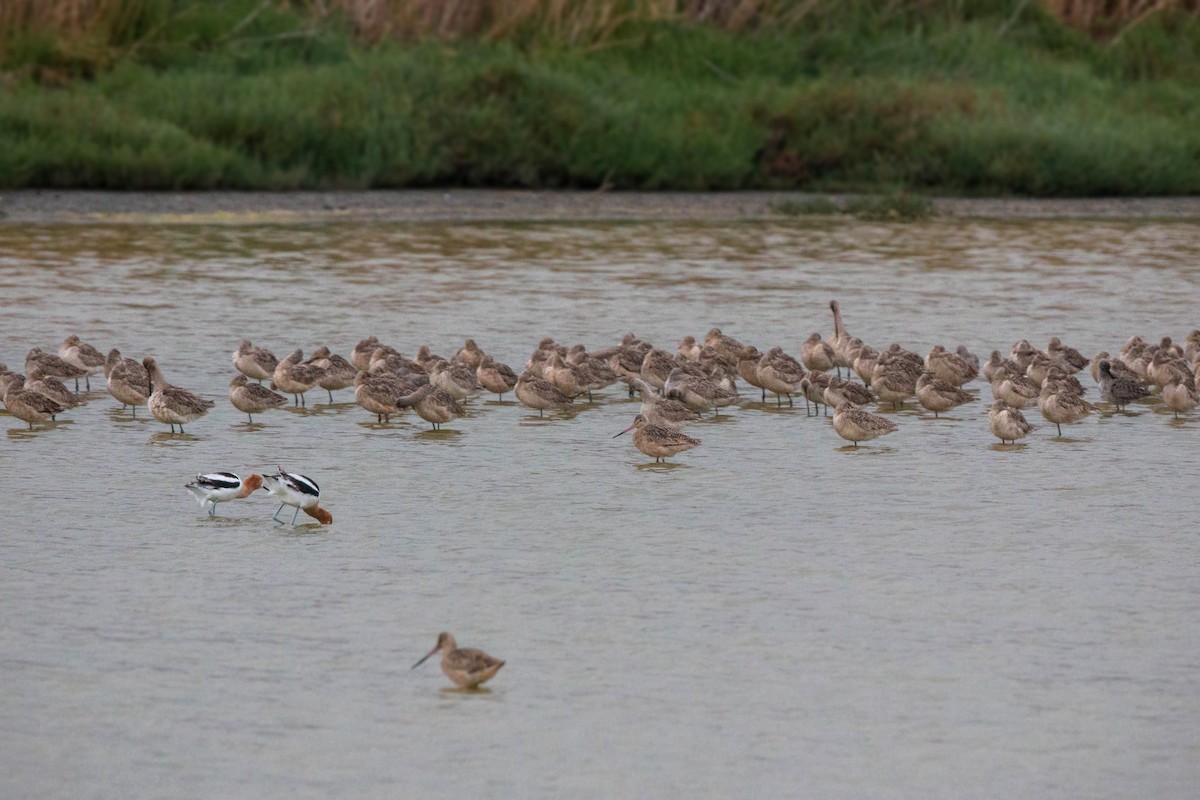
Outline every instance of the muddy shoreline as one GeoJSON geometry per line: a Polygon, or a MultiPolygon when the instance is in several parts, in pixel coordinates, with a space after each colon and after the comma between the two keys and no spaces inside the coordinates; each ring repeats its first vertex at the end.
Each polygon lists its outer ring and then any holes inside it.
{"type": "MultiPolygon", "coordinates": [[[[822,195],[785,192],[681,193],[537,191],[456,189],[452,190],[396,190],[329,192],[135,192],[24,190],[0,193],[0,224],[49,223],[218,223],[358,221],[531,221],[714,221],[794,219],[775,210],[779,202],[806,202],[822,195]]],[[[1016,199],[940,198],[933,200],[937,215],[950,218],[1039,219],[1071,218],[1200,220],[1200,197],[1180,198],[1086,199],[1016,199]]]]}

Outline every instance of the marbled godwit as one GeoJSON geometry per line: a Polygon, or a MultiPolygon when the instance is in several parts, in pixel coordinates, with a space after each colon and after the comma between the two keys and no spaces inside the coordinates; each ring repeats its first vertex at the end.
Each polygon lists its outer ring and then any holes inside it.
{"type": "Polygon", "coordinates": [[[324,525],[331,524],[333,520],[332,513],[319,506],[320,494],[319,486],[312,479],[302,475],[286,472],[280,467],[277,476],[263,476],[264,489],[282,501],[272,519],[282,524],[277,514],[286,506],[291,506],[296,508],[291,525],[294,525],[299,512],[303,511],[308,515],[324,525]]]}
{"type": "Polygon", "coordinates": [[[586,391],[586,379],[579,368],[575,365],[567,364],[558,352],[551,352],[543,366],[543,378],[553,384],[564,396],[575,397],[586,391]]]}
{"type": "Polygon", "coordinates": [[[1085,394],[1084,387],[1074,375],[1069,375],[1057,366],[1050,369],[1041,389],[1045,390],[1048,386],[1050,391],[1057,392],[1065,392],[1082,398],[1085,394]]]}
{"type": "Polygon", "coordinates": [[[1013,374],[1023,375],[1028,367],[1035,354],[1042,352],[1035,348],[1026,340],[1022,339],[1012,345],[1011,356],[1012,360],[1016,362],[1019,368],[1019,372],[1013,374]]]}
{"type": "Polygon", "coordinates": [[[1054,362],[1068,374],[1074,374],[1088,366],[1089,360],[1074,348],[1064,345],[1058,337],[1053,337],[1049,341],[1046,353],[1054,362]]]}
{"type": "Polygon", "coordinates": [[[978,369],[955,353],[950,353],[942,345],[936,345],[931,350],[924,361],[925,369],[931,373],[934,378],[955,386],[961,386],[975,379],[979,373],[978,369]]]}
{"type": "Polygon", "coordinates": [[[699,362],[700,353],[703,348],[699,345],[694,337],[689,335],[684,337],[680,343],[677,350],[678,356],[689,361],[695,362],[699,362]]]}
{"type": "Polygon", "coordinates": [[[640,377],[648,383],[657,389],[662,390],[669,374],[677,365],[673,356],[663,350],[653,349],[646,353],[640,368],[640,377]]]}
{"type": "Polygon", "coordinates": [[[293,395],[295,406],[305,405],[304,394],[316,385],[323,373],[322,369],[311,364],[301,363],[303,357],[302,350],[298,349],[277,365],[272,376],[273,388],[277,388],[286,393],[293,395]]]}
{"type": "Polygon", "coordinates": [[[620,379],[616,372],[610,367],[608,358],[596,356],[588,353],[582,345],[575,345],[569,352],[567,362],[578,368],[590,401],[592,401],[592,392],[604,389],[616,382],[620,379]]]}
{"type": "Polygon", "coordinates": [[[458,648],[453,635],[443,631],[438,637],[436,646],[413,666],[413,670],[437,652],[442,651],[441,667],[445,675],[459,687],[470,690],[474,690],[492,678],[506,662],[490,656],[482,650],[470,648],[458,648]]]}
{"type": "Polygon", "coordinates": [[[974,367],[978,374],[980,367],[980,359],[974,354],[964,345],[959,345],[956,349],[956,354],[967,363],[974,367]]]}
{"type": "Polygon", "coordinates": [[[736,339],[723,334],[719,328],[713,328],[706,335],[704,345],[713,348],[720,355],[732,362],[736,360],[744,345],[736,339]]]}
{"type": "MultiPolygon", "coordinates": [[[[81,341],[78,335],[69,335],[59,347],[59,357],[68,363],[85,371],[85,387],[90,392],[90,375],[98,373],[105,367],[105,356],[92,346],[81,341]]],[[[77,378],[75,391],[79,392],[77,378]]]]}
{"type": "Polygon", "coordinates": [[[1192,377],[1192,371],[1190,365],[1182,358],[1172,355],[1167,350],[1159,349],[1154,355],[1147,367],[1147,375],[1160,389],[1174,380],[1184,380],[1192,377]]]}
{"type": "Polygon", "coordinates": [[[919,376],[915,385],[918,401],[925,408],[934,412],[936,419],[940,413],[948,412],[955,407],[974,400],[974,396],[960,389],[957,385],[939,379],[929,372],[924,372],[919,376]]]}
{"type": "Polygon", "coordinates": [[[1149,395],[1149,391],[1139,382],[1114,375],[1110,360],[1103,360],[1098,363],[1100,391],[1102,399],[1111,402],[1119,411],[1130,402],[1149,395]]]}
{"type": "Polygon", "coordinates": [[[380,342],[378,338],[373,335],[359,341],[352,350],[350,360],[353,365],[358,369],[364,372],[369,372],[371,364],[371,357],[380,346],[380,342]]]}
{"type": "Polygon", "coordinates": [[[823,341],[819,333],[813,333],[802,345],[800,361],[804,368],[811,372],[822,372],[836,368],[834,349],[827,343],[823,341]]]}
{"type": "Polygon", "coordinates": [[[45,376],[62,379],[74,379],[77,387],[78,378],[87,376],[87,371],[70,363],[59,357],[46,353],[40,348],[35,347],[27,353],[24,365],[25,375],[30,375],[36,367],[45,376]]]}
{"type": "Polygon", "coordinates": [[[824,390],[828,387],[832,377],[822,372],[808,372],[801,381],[797,388],[806,398],[806,417],[809,411],[808,402],[815,405],[814,415],[820,415],[821,407],[824,403],[824,390]]]}
{"type": "Polygon", "coordinates": [[[427,374],[425,368],[413,360],[407,358],[397,351],[389,347],[380,347],[369,359],[369,367],[366,371],[372,374],[388,373],[397,375],[416,374],[427,374]]]}
{"type": "Polygon", "coordinates": [[[1099,370],[1099,362],[1108,360],[1110,364],[1110,369],[1114,376],[1125,378],[1134,381],[1139,381],[1138,376],[1122,361],[1118,359],[1113,359],[1107,351],[1100,351],[1092,360],[1090,366],[1090,371],[1095,382],[1099,385],[1100,381],[1099,370]]]}
{"type": "Polygon", "coordinates": [[[240,411],[248,414],[249,423],[253,424],[252,413],[262,413],[269,409],[286,406],[286,397],[256,383],[250,383],[248,379],[243,373],[234,377],[229,384],[229,395],[232,405],[240,411]]]}
{"type": "Polygon", "coordinates": [[[1073,391],[1065,381],[1053,381],[1047,380],[1043,385],[1038,397],[1038,407],[1044,417],[1056,425],[1058,436],[1062,437],[1061,424],[1076,422],[1097,409],[1073,391]]]}
{"type": "Polygon", "coordinates": [[[1047,355],[1037,351],[1033,356],[1024,373],[1025,377],[1036,387],[1040,389],[1050,371],[1054,369],[1059,369],[1058,362],[1054,360],[1047,355]]]}
{"type": "Polygon", "coordinates": [[[916,382],[923,369],[911,360],[885,351],[878,360],[869,383],[881,402],[889,402],[897,409],[909,398],[916,394],[916,382]]]}
{"type": "Polygon", "coordinates": [[[454,397],[443,389],[430,384],[420,388],[411,394],[396,398],[395,403],[397,407],[412,407],[421,418],[431,423],[433,430],[439,430],[441,425],[463,416],[465,412],[454,397]]]}
{"type": "Polygon", "coordinates": [[[852,367],[854,371],[869,389],[874,369],[881,354],[873,348],[864,344],[860,341],[853,352],[854,356],[852,367]]]}
{"type": "Polygon", "coordinates": [[[1175,377],[1162,387],[1162,398],[1167,407],[1173,411],[1177,419],[1181,413],[1186,414],[1195,409],[1200,402],[1200,397],[1197,393],[1193,378],[1189,374],[1188,378],[1175,377]]]}
{"type": "Polygon", "coordinates": [[[1185,347],[1185,358],[1193,362],[1200,353],[1200,329],[1194,329],[1186,336],[1185,347]]]}
{"type": "Polygon", "coordinates": [[[613,437],[616,438],[632,430],[634,431],[633,439],[636,448],[646,455],[654,458],[657,463],[677,454],[693,448],[701,444],[700,440],[685,435],[673,428],[650,423],[644,415],[638,414],[630,426],[613,437]]]}
{"type": "Polygon", "coordinates": [[[652,348],[648,346],[643,349],[642,343],[630,334],[626,334],[622,344],[614,353],[609,356],[608,365],[617,375],[619,379],[625,381],[629,387],[628,391],[629,397],[633,397],[634,391],[632,381],[636,379],[640,380],[642,363],[646,355],[652,348]],[[632,341],[626,343],[632,336],[632,341]]]}
{"type": "Polygon", "coordinates": [[[469,338],[465,340],[464,346],[457,351],[453,358],[454,362],[464,365],[473,371],[476,371],[485,354],[477,345],[474,339],[469,338]]]}
{"type": "Polygon", "coordinates": [[[701,350],[698,364],[682,359],[676,359],[676,364],[690,374],[694,374],[700,377],[706,377],[719,370],[727,374],[737,375],[737,358],[729,358],[715,348],[706,345],[701,350]]]}
{"type": "Polygon", "coordinates": [[[664,384],[664,396],[676,399],[685,404],[690,409],[701,412],[711,408],[719,415],[719,408],[734,404],[739,400],[736,392],[723,388],[714,381],[707,379],[685,374],[682,368],[677,367],[672,370],[664,384]]]}
{"type": "Polygon", "coordinates": [[[843,403],[835,408],[832,424],[839,437],[852,442],[856,448],[859,442],[876,438],[898,430],[898,426],[890,420],[855,407],[849,403],[843,403]]]}
{"type": "Polygon", "coordinates": [[[570,407],[573,403],[572,398],[565,395],[556,386],[545,380],[534,376],[527,370],[520,375],[515,386],[515,392],[518,399],[525,406],[539,411],[539,417],[544,416],[544,410],[562,410],[570,407]]]}
{"type": "Polygon", "coordinates": [[[430,348],[423,344],[419,349],[414,359],[417,364],[427,371],[435,364],[439,361],[446,360],[440,356],[431,353],[430,348]]]}
{"type": "MultiPolygon", "coordinates": [[[[215,472],[217,473],[198,474],[193,482],[184,486],[196,498],[202,508],[209,503],[208,514],[210,518],[215,517],[217,503],[244,498],[263,486],[263,477],[256,473],[250,475],[244,480],[234,473],[228,472],[215,472]]],[[[257,388],[264,388],[257,384],[249,384],[257,388]]],[[[247,380],[244,375],[238,377],[243,381],[247,380]]]]}
{"type": "Polygon", "coordinates": [[[24,376],[13,373],[4,376],[5,390],[3,394],[3,401],[8,411],[17,418],[28,423],[31,430],[36,423],[44,423],[66,410],[64,406],[43,394],[24,387],[24,376]]]}
{"type": "Polygon", "coordinates": [[[782,405],[782,396],[788,396],[789,406],[795,405],[791,396],[798,391],[806,375],[804,369],[790,357],[783,354],[782,348],[775,348],[760,357],[756,372],[759,385],[766,391],[776,394],[778,407],[782,405]]]}
{"type": "Polygon", "coordinates": [[[836,377],[832,377],[823,392],[823,398],[827,407],[836,408],[844,403],[857,407],[862,407],[873,401],[874,397],[869,389],[856,383],[836,377]]]}
{"type": "Polygon", "coordinates": [[[761,390],[761,401],[765,403],[766,389],[758,379],[758,365],[763,355],[754,346],[746,346],[739,355],[737,362],[737,375],[748,384],[761,390]]]}
{"type": "Polygon", "coordinates": [[[477,392],[480,388],[476,380],[475,371],[471,368],[461,363],[451,363],[444,360],[440,360],[429,367],[429,372],[431,384],[444,391],[456,400],[463,400],[477,392]]]}
{"type": "Polygon", "coordinates": [[[201,398],[185,389],[171,385],[166,380],[153,357],[146,357],[142,363],[150,378],[153,391],[147,401],[148,407],[152,415],[161,422],[169,422],[174,433],[174,426],[178,425],[182,434],[184,424],[189,423],[208,413],[215,403],[201,398]]]}
{"type": "Polygon", "coordinates": [[[382,424],[390,421],[390,415],[400,413],[402,409],[397,408],[395,402],[396,398],[407,394],[419,387],[408,384],[397,376],[389,374],[371,375],[361,371],[356,377],[355,386],[355,397],[357,404],[369,412],[377,415],[377,422],[382,424]]]}
{"type": "Polygon", "coordinates": [[[652,424],[670,427],[678,427],[687,422],[701,420],[701,415],[677,400],[659,395],[651,386],[640,379],[635,379],[631,385],[641,393],[642,400],[641,414],[652,424]]]}
{"type": "Polygon", "coordinates": [[[113,348],[106,358],[105,369],[107,386],[113,397],[123,403],[122,407],[131,406],[135,417],[137,406],[145,404],[152,390],[148,374],[142,364],[132,359],[122,357],[118,349],[113,348]]]}
{"type": "Polygon", "coordinates": [[[835,364],[838,368],[838,377],[841,377],[840,368],[845,367],[850,370],[853,366],[852,345],[852,338],[847,332],[842,321],[839,303],[835,300],[830,300],[830,307],[834,317],[834,334],[829,343],[834,353],[835,364]]]}
{"type": "Polygon", "coordinates": [[[249,378],[257,381],[270,380],[279,363],[278,359],[267,349],[253,346],[249,340],[242,340],[238,348],[232,354],[232,360],[236,370],[249,378]]]}
{"type": "Polygon", "coordinates": [[[479,383],[490,392],[497,394],[501,400],[504,394],[513,390],[517,382],[517,376],[508,365],[494,361],[493,357],[484,355],[476,371],[476,377],[479,383]]]}
{"type": "Polygon", "coordinates": [[[43,374],[41,366],[35,365],[28,372],[25,388],[46,395],[68,409],[88,404],[86,398],[81,394],[70,391],[63,382],[54,377],[43,374]]]}
{"type": "Polygon", "coordinates": [[[1013,408],[1002,400],[996,400],[989,410],[989,425],[991,432],[999,438],[1003,444],[1013,443],[1017,440],[1026,436],[1033,430],[1033,426],[1027,421],[1019,409],[1013,408]]]}
{"type": "Polygon", "coordinates": [[[333,404],[332,391],[353,387],[358,372],[357,368],[351,363],[339,355],[333,354],[327,346],[321,346],[311,354],[306,363],[320,368],[322,372],[316,384],[327,390],[330,404],[333,404]]]}
{"type": "Polygon", "coordinates": [[[995,370],[991,387],[994,399],[1004,401],[1006,405],[1018,409],[1026,407],[1035,401],[1039,392],[1038,388],[1030,381],[1021,375],[1011,375],[1005,367],[995,370]]]}
{"type": "Polygon", "coordinates": [[[1024,369],[1014,361],[1003,357],[998,350],[993,350],[988,361],[983,364],[982,371],[984,378],[990,383],[994,382],[996,371],[1003,367],[1010,375],[1024,375],[1024,369]]]}

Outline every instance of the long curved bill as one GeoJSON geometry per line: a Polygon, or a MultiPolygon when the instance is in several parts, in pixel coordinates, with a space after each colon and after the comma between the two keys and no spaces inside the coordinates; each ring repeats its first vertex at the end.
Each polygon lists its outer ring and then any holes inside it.
{"type": "Polygon", "coordinates": [[[435,646],[433,649],[417,662],[413,666],[411,669],[414,669],[422,664],[432,656],[439,651],[440,648],[435,646]]]}
{"type": "Polygon", "coordinates": [[[637,423],[635,422],[625,429],[619,433],[613,436],[612,438],[616,438],[632,430],[636,427],[637,423]]]}

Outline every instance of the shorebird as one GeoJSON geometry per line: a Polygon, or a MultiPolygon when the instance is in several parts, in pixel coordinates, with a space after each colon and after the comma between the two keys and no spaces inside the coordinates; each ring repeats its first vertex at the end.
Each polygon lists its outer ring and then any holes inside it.
{"type": "Polygon", "coordinates": [[[677,365],[675,358],[668,353],[657,349],[652,349],[644,355],[640,370],[640,377],[648,383],[657,389],[662,390],[669,374],[677,365]]]}
{"type": "Polygon", "coordinates": [[[479,388],[476,378],[474,369],[461,363],[452,363],[441,360],[432,365],[428,369],[431,384],[444,391],[456,400],[463,400],[477,392],[479,388]]]}
{"type": "Polygon", "coordinates": [[[371,375],[366,372],[358,372],[355,383],[355,402],[369,412],[376,414],[378,424],[390,422],[390,415],[400,413],[402,409],[396,408],[395,398],[408,394],[420,387],[406,382],[397,376],[390,374],[371,375]]]}
{"type": "Polygon", "coordinates": [[[826,406],[836,408],[846,402],[855,407],[862,407],[873,401],[874,397],[869,389],[856,383],[836,377],[831,377],[822,394],[826,406]]]}
{"type": "Polygon", "coordinates": [[[504,394],[513,390],[517,382],[517,376],[508,365],[495,361],[493,357],[484,355],[476,369],[476,378],[481,386],[491,392],[497,394],[498,398],[502,400],[504,394]]]}
{"type": "Polygon", "coordinates": [[[27,353],[24,365],[25,375],[30,375],[37,367],[43,375],[61,379],[74,379],[77,385],[78,378],[88,376],[87,370],[76,366],[55,355],[46,353],[40,348],[35,347],[27,353]]]}
{"type": "Polygon", "coordinates": [[[714,349],[723,357],[734,362],[745,345],[736,339],[723,334],[720,329],[715,327],[706,334],[704,345],[714,349]]]}
{"type": "Polygon", "coordinates": [[[572,398],[564,394],[553,384],[543,379],[535,377],[528,370],[520,375],[515,386],[515,392],[519,402],[527,407],[538,410],[540,416],[544,416],[544,411],[549,410],[553,411],[566,409],[573,404],[572,398]]]}
{"type": "Polygon", "coordinates": [[[782,348],[774,347],[760,357],[756,371],[758,382],[765,390],[776,394],[778,407],[781,403],[782,396],[788,396],[789,406],[795,405],[791,396],[797,392],[806,375],[804,368],[798,361],[783,352],[782,348]]]}
{"type": "Polygon", "coordinates": [[[1136,381],[1140,380],[1137,375],[1121,360],[1112,358],[1107,351],[1101,351],[1093,357],[1090,363],[1090,371],[1095,382],[1099,385],[1100,381],[1099,364],[1102,361],[1109,361],[1111,371],[1114,376],[1136,381]]]}
{"type": "Polygon", "coordinates": [[[978,368],[972,365],[956,353],[950,353],[942,345],[936,345],[931,349],[924,362],[926,370],[932,373],[933,377],[955,386],[961,386],[975,379],[979,373],[978,368]]]}
{"type": "Polygon", "coordinates": [[[1019,375],[1023,375],[1028,367],[1035,354],[1042,352],[1035,348],[1026,340],[1022,339],[1012,345],[1011,354],[1012,360],[1018,364],[1019,371],[1013,374],[1019,375]]]}
{"type": "Polygon", "coordinates": [[[880,357],[880,353],[872,347],[863,344],[858,340],[854,340],[858,343],[853,351],[854,359],[851,367],[869,389],[874,369],[880,357]]]}
{"type": "Polygon", "coordinates": [[[739,399],[736,391],[731,391],[708,379],[685,374],[682,368],[677,367],[672,370],[664,384],[664,396],[676,399],[685,404],[690,409],[701,412],[710,408],[719,415],[719,408],[736,403],[739,399]]]}
{"type": "Polygon", "coordinates": [[[248,414],[249,423],[253,423],[252,413],[262,413],[269,409],[286,406],[287,402],[286,397],[256,383],[250,383],[246,375],[236,375],[229,384],[229,395],[232,405],[240,411],[248,414]]]}
{"type": "Polygon", "coordinates": [[[28,372],[25,384],[25,388],[44,394],[68,409],[88,404],[83,394],[73,392],[69,389],[57,378],[43,374],[41,366],[35,365],[28,372]]]}
{"type": "Polygon", "coordinates": [[[469,338],[465,340],[464,346],[457,351],[453,358],[454,362],[464,365],[473,371],[477,369],[485,354],[477,345],[474,339],[469,338]]]}
{"type": "Polygon", "coordinates": [[[1075,422],[1097,410],[1093,405],[1084,400],[1081,394],[1076,394],[1070,384],[1063,380],[1047,380],[1043,385],[1038,398],[1038,407],[1044,417],[1055,424],[1058,436],[1062,437],[1061,424],[1075,422]]]}
{"type": "Polygon", "coordinates": [[[333,404],[332,391],[349,388],[354,385],[358,370],[355,366],[340,355],[333,354],[327,346],[321,346],[311,354],[306,363],[320,368],[322,372],[317,381],[317,385],[327,390],[330,404],[333,404]]]}
{"type": "MultiPolygon", "coordinates": [[[[263,486],[263,477],[256,473],[250,475],[244,480],[234,473],[228,472],[215,472],[217,473],[198,474],[193,482],[184,486],[197,500],[202,508],[209,503],[208,514],[210,518],[215,517],[217,503],[244,498],[263,486]]],[[[261,388],[257,383],[250,385],[261,388]]],[[[238,376],[245,382],[245,376],[238,376]]]]}
{"type": "Polygon", "coordinates": [[[296,508],[291,525],[294,525],[299,512],[302,511],[322,524],[331,524],[333,520],[332,514],[319,506],[320,492],[319,486],[312,479],[302,475],[286,472],[280,467],[276,476],[263,476],[264,489],[282,501],[272,519],[282,524],[277,514],[286,506],[291,506],[296,508]]]}
{"type": "MultiPolygon", "coordinates": [[[[90,392],[90,375],[100,372],[105,367],[105,356],[92,346],[81,341],[78,335],[69,335],[59,347],[59,357],[68,363],[85,371],[85,387],[90,392]]],[[[76,392],[78,392],[78,380],[76,379],[76,392]]]]}
{"type": "Polygon", "coordinates": [[[678,356],[689,361],[695,362],[699,362],[700,355],[702,348],[696,341],[694,337],[689,335],[684,337],[677,348],[677,352],[678,356]]]}
{"type": "Polygon", "coordinates": [[[1114,375],[1110,360],[1101,360],[1098,365],[1100,390],[1102,399],[1112,402],[1118,411],[1130,402],[1149,395],[1149,391],[1137,381],[1114,375]]]}
{"type": "Polygon", "coordinates": [[[809,372],[804,377],[797,388],[806,398],[806,416],[810,415],[808,403],[814,404],[813,415],[821,415],[821,406],[825,404],[824,391],[828,386],[832,377],[823,372],[809,372]]]}
{"type": "Polygon", "coordinates": [[[136,418],[136,407],[145,404],[152,391],[149,376],[142,364],[130,358],[123,358],[117,349],[113,347],[106,358],[105,366],[106,382],[111,395],[122,403],[122,408],[130,405],[136,418]]]}
{"type": "Polygon", "coordinates": [[[277,388],[288,394],[292,394],[294,399],[294,405],[298,406],[305,405],[304,394],[315,385],[323,373],[322,369],[311,364],[302,363],[302,350],[298,349],[277,365],[272,375],[272,389],[277,388]]]}
{"type": "Polygon", "coordinates": [[[811,372],[822,372],[836,368],[834,349],[827,343],[823,341],[820,334],[815,332],[802,344],[800,361],[804,368],[811,372]]]}
{"type": "Polygon", "coordinates": [[[428,384],[407,395],[395,398],[395,404],[398,408],[412,407],[421,418],[431,423],[434,431],[439,430],[441,425],[463,416],[465,411],[450,393],[432,384],[428,384]]]}
{"type": "Polygon", "coordinates": [[[956,349],[956,354],[966,362],[975,368],[977,372],[980,368],[980,359],[974,354],[964,345],[959,345],[956,349]]]}
{"type": "Polygon", "coordinates": [[[1053,337],[1049,341],[1046,353],[1065,372],[1069,374],[1077,373],[1089,365],[1089,359],[1074,348],[1063,345],[1059,337],[1053,337]]]}
{"type": "Polygon", "coordinates": [[[1154,355],[1147,367],[1147,375],[1160,389],[1174,380],[1185,380],[1192,377],[1192,370],[1188,362],[1183,358],[1172,355],[1164,349],[1159,349],[1154,355]]]}
{"type": "Polygon", "coordinates": [[[656,464],[676,454],[693,448],[701,444],[700,440],[685,435],[673,428],[650,423],[644,415],[638,414],[631,425],[612,438],[616,438],[632,430],[634,431],[633,440],[636,448],[646,455],[655,458],[656,464]]]}
{"type": "Polygon", "coordinates": [[[169,422],[173,434],[175,425],[179,425],[180,433],[184,433],[183,426],[208,413],[215,403],[201,398],[185,389],[171,385],[166,380],[153,357],[146,357],[142,363],[150,378],[153,391],[146,402],[152,415],[161,422],[169,422]]]}
{"type": "Polygon", "coordinates": [[[994,382],[996,373],[1000,368],[1004,368],[1010,375],[1024,375],[1024,369],[1014,361],[1003,357],[998,350],[993,350],[988,361],[983,364],[982,371],[985,380],[990,383],[994,382]]]}
{"type": "Polygon", "coordinates": [[[1174,377],[1162,389],[1162,398],[1167,407],[1173,411],[1177,419],[1181,412],[1185,415],[1196,408],[1200,401],[1193,378],[1189,374],[1187,378],[1174,377]]]}
{"type": "Polygon", "coordinates": [[[855,407],[849,403],[845,402],[835,408],[832,424],[839,437],[852,442],[855,448],[859,442],[876,438],[898,430],[898,426],[890,420],[855,407]]]}
{"type": "Polygon", "coordinates": [[[661,396],[651,386],[640,379],[635,379],[632,383],[633,387],[641,393],[642,399],[641,415],[645,416],[648,422],[652,424],[678,428],[685,423],[702,419],[701,415],[684,404],[674,399],[661,396]]]}
{"type": "Polygon", "coordinates": [[[271,379],[279,361],[268,349],[253,346],[249,340],[242,340],[238,348],[232,354],[232,360],[236,369],[248,378],[259,381],[271,379]]]}
{"type": "Polygon", "coordinates": [[[840,367],[845,367],[849,370],[853,368],[852,343],[852,338],[846,331],[841,318],[840,306],[837,300],[830,300],[830,307],[834,317],[834,336],[828,341],[834,353],[835,364],[838,368],[838,377],[841,377],[840,367]]]}
{"type": "Polygon", "coordinates": [[[889,402],[896,408],[902,405],[909,397],[916,395],[916,382],[923,369],[920,358],[916,364],[910,359],[904,358],[888,350],[879,356],[869,384],[881,402],[889,402]]]}
{"type": "Polygon", "coordinates": [[[1009,405],[1005,401],[997,399],[989,410],[989,425],[991,432],[999,438],[1003,444],[1014,443],[1018,439],[1025,437],[1033,430],[1033,426],[1029,424],[1020,410],[1009,405]]]}
{"type": "Polygon", "coordinates": [[[934,412],[936,419],[940,413],[944,413],[960,405],[975,400],[974,396],[960,389],[957,385],[938,379],[929,372],[923,372],[915,384],[918,402],[925,408],[934,412]]]}
{"type": "Polygon", "coordinates": [[[738,376],[752,386],[761,390],[761,401],[765,403],[766,389],[758,378],[758,365],[763,355],[754,346],[746,346],[739,355],[736,364],[738,376]]]}
{"type": "Polygon", "coordinates": [[[994,399],[1004,401],[1007,405],[1018,409],[1026,407],[1036,400],[1039,390],[1033,383],[1023,376],[1010,374],[1005,366],[994,371],[991,386],[994,399]]]}
{"type": "Polygon", "coordinates": [[[506,662],[491,656],[481,650],[472,648],[458,648],[454,637],[446,632],[441,632],[438,637],[436,646],[411,668],[417,668],[437,652],[442,651],[441,667],[445,675],[460,688],[474,690],[492,678],[506,662]]]}
{"type": "Polygon", "coordinates": [[[12,373],[3,376],[5,389],[3,396],[3,401],[9,413],[21,420],[27,422],[31,430],[35,423],[43,423],[54,418],[54,416],[66,410],[61,404],[43,394],[24,387],[24,376],[12,373]]]}
{"type": "Polygon", "coordinates": [[[431,353],[430,348],[423,344],[419,349],[414,359],[417,364],[427,371],[435,364],[439,361],[446,360],[440,356],[431,353]]]}
{"type": "Polygon", "coordinates": [[[364,372],[369,372],[371,359],[374,353],[380,346],[380,341],[376,336],[371,336],[359,341],[353,349],[350,358],[351,363],[358,369],[364,372]]]}

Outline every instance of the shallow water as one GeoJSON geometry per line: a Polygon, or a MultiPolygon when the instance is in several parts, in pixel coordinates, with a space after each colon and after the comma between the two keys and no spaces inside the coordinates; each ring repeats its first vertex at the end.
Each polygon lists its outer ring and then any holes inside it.
{"type": "Polygon", "coordinates": [[[423,342],[449,357],[467,335],[504,361],[520,366],[541,336],[605,347],[629,329],[665,347],[717,325],[746,342],[796,351],[810,331],[830,331],[829,298],[840,298],[849,331],[879,345],[965,344],[978,353],[1057,335],[1087,353],[1117,349],[1129,335],[1182,337],[1200,322],[1200,226],[1184,222],[958,222],[902,226],[805,223],[563,225],[441,224],[0,226],[1,359],[17,370],[30,346],[53,350],[69,332],[129,356],[156,355],[168,379],[218,401],[213,412],[175,436],[140,410],[136,420],[105,394],[38,431],[0,414],[0,495],[3,512],[0,650],[0,795],[7,797],[893,797],[1193,797],[1200,773],[1200,560],[1195,522],[1198,424],[1142,404],[1072,425],[1061,441],[1046,423],[1015,448],[997,445],[980,401],[939,421],[905,408],[898,433],[850,451],[825,420],[755,402],[688,429],[705,443],[666,466],[649,464],[620,432],[638,408],[614,387],[573,415],[541,419],[519,406],[482,397],[441,434],[410,414],[381,427],[344,392],[257,418],[253,428],[226,401],[231,352],[242,337],[282,354],[327,344],[343,354],[370,333],[410,354],[423,342]],[[317,479],[334,525],[277,526],[266,495],[224,505],[209,521],[181,486],[199,470],[270,470],[277,464],[317,479]],[[442,629],[509,661],[485,694],[451,693],[435,662],[409,671],[442,629]]]}

